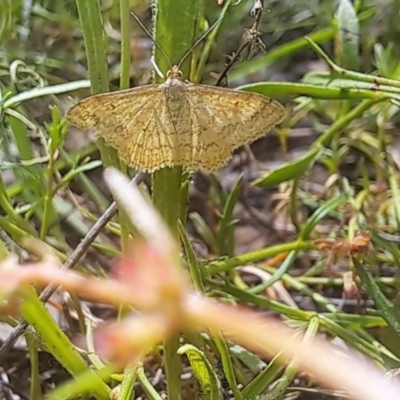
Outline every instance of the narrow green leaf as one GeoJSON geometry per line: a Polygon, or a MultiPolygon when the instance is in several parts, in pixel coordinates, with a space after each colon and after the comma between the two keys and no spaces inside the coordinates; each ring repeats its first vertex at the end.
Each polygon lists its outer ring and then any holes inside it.
{"type": "Polygon", "coordinates": [[[188,263],[190,273],[194,286],[197,291],[205,293],[205,288],[203,282],[203,278],[202,269],[201,269],[189,239],[183,223],[179,219],[178,223],[178,227],[181,240],[185,251],[187,263],[188,263]]]}
{"type": "Polygon", "coordinates": [[[288,255],[277,270],[273,274],[269,280],[259,285],[248,290],[248,292],[258,294],[265,291],[265,290],[273,285],[277,282],[288,272],[290,268],[294,263],[296,259],[298,254],[298,250],[292,250],[288,255]]]}
{"type": "Polygon", "coordinates": [[[58,108],[54,106],[51,106],[52,122],[50,123],[45,123],[45,127],[49,134],[49,147],[48,151],[52,156],[57,150],[62,148],[65,137],[68,131],[68,124],[66,120],[60,118],[60,114],[58,108]]]}
{"type": "Polygon", "coordinates": [[[254,186],[267,187],[274,186],[278,185],[283,182],[300,177],[304,173],[311,168],[315,161],[322,155],[323,149],[320,145],[313,148],[302,157],[294,161],[287,163],[280,167],[264,175],[256,180],[251,184],[254,186]]]}
{"type": "MultiPolygon", "coordinates": [[[[323,83],[317,82],[304,83],[268,82],[263,82],[246,85],[237,88],[244,91],[259,93],[264,95],[277,97],[282,96],[308,96],[314,99],[340,100],[345,99],[375,99],[382,96],[390,98],[399,99],[395,94],[389,96],[389,93],[396,93],[400,94],[400,90],[386,86],[377,90],[376,85],[370,84],[359,85],[351,83],[355,81],[343,80],[338,80],[329,76],[323,83]],[[342,86],[341,83],[336,84],[336,81],[343,81],[348,82],[342,86]],[[361,87],[363,85],[365,89],[361,87]]],[[[304,78],[307,79],[308,75],[304,78]]]]}
{"type": "Polygon", "coordinates": [[[201,386],[203,392],[202,397],[203,400],[218,400],[222,398],[222,388],[218,378],[212,366],[207,359],[203,352],[191,345],[186,344],[186,345],[180,347],[177,354],[185,354],[188,358],[194,374],[199,382],[201,386]]]}
{"type": "Polygon", "coordinates": [[[359,66],[359,23],[357,15],[352,3],[350,0],[340,0],[339,6],[337,12],[336,17],[338,25],[338,30],[336,38],[335,49],[336,57],[338,64],[345,68],[354,70],[358,70],[359,66]]]}
{"type": "Polygon", "coordinates": [[[356,79],[348,77],[337,78],[327,73],[313,72],[306,75],[303,79],[304,82],[318,87],[318,86],[323,87],[326,89],[340,89],[344,99],[345,97],[352,98],[356,93],[360,97],[366,97],[365,91],[370,92],[369,98],[376,98],[381,93],[392,93],[397,100],[400,94],[400,88],[389,85],[378,84],[373,82],[369,82],[370,76],[366,74],[363,77],[361,73],[356,79]],[[366,79],[363,82],[362,78],[366,79]]]}
{"type": "MultiPolygon", "coordinates": [[[[80,20],[80,24],[82,29],[88,68],[90,79],[92,94],[104,93],[109,91],[108,64],[106,54],[106,46],[105,37],[103,31],[103,24],[102,15],[100,7],[100,2],[97,0],[90,1],[82,0],[75,0],[80,20]]],[[[119,164],[115,150],[107,147],[103,138],[98,138],[97,141],[104,165],[109,166],[118,166],[119,164]]]]}
{"type": "Polygon", "coordinates": [[[78,81],[71,82],[55,85],[51,85],[44,87],[36,88],[19,93],[14,96],[9,96],[4,102],[4,109],[18,105],[22,102],[37,98],[52,95],[61,94],[81,89],[85,89],[90,87],[90,80],[80,80],[78,81]]]}
{"type": "Polygon", "coordinates": [[[127,366],[124,370],[123,379],[121,385],[121,389],[118,395],[117,400],[130,400],[135,397],[134,388],[134,384],[137,379],[137,371],[139,364],[135,363],[127,366]]]}
{"type": "Polygon", "coordinates": [[[230,352],[236,356],[241,362],[243,362],[250,371],[255,374],[258,373],[265,368],[267,364],[257,356],[253,353],[239,345],[234,345],[230,347],[230,352]]]}
{"type": "Polygon", "coordinates": [[[356,330],[359,329],[384,328],[388,326],[387,322],[383,318],[379,316],[352,314],[348,314],[337,312],[333,313],[324,313],[323,315],[328,318],[332,321],[338,323],[346,329],[356,330]]]}
{"type": "Polygon", "coordinates": [[[308,250],[315,250],[316,246],[312,242],[295,241],[293,242],[283,243],[243,254],[233,257],[219,259],[209,263],[205,269],[205,275],[209,276],[220,273],[225,271],[229,271],[239,266],[257,262],[277,255],[277,254],[289,252],[293,250],[303,251],[308,250]]]}
{"type": "Polygon", "coordinates": [[[243,184],[243,176],[240,176],[235,185],[230,193],[224,206],[222,217],[219,223],[219,228],[217,234],[217,238],[219,253],[219,255],[233,255],[234,239],[234,229],[233,212],[235,206],[240,196],[243,184]]]}
{"type": "Polygon", "coordinates": [[[0,20],[0,45],[6,38],[8,39],[11,34],[12,30],[12,15],[11,0],[4,0],[2,6],[1,5],[0,20]]]}
{"type": "Polygon", "coordinates": [[[194,212],[189,215],[190,219],[194,226],[197,232],[200,236],[203,241],[216,253],[217,253],[218,249],[218,245],[215,237],[209,226],[199,214],[194,212]]]}
{"type": "MultiPolygon", "coordinates": [[[[289,386],[294,379],[297,373],[298,369],[296,362],[296,357],[288,364],[282,376],[278,380],[272,389],[265,395],[260,397],[260,400],[277,400],[283,398],[289,386]]],[[[319,329],[320,321],[318,316],[313,316],[308,325],[307,330],[303,338],[303,343],[309,343],[316,335],[319,329]]]]}
{"type": "Polygon", "coordinates": [[[235,375],[232,361],[231,356],[228,345],[226,341],[222,336],[220,332],[214,332],[211,332],[213,335],[213,340],[218,350],[222,364],[223,369],[224,377],[228,383],[231,390],[233,394],[235,400],[244,400],[238,386],[237,380],[235,375]]]}
{"type": "Polygon", "coordinates": [[[247,400],[255,400],[273,381],[275,379],[282,368],[282,364],[279,359],[280,353],[278,353],[268,364],[268,366],[260,373],[243,389],[242,393],[243,397],[247,400]]]}
{"type": "MultiPolygon", "coordinates": [[[[319,314],[321,321],[321,325],[322,329],[328,332],[333,336],[337,336],[350,346],[362,354],[373,360],[377,361],[379,363],[383,363],[382,353],[388,353],[383,346],[379,350],[374,343],[374,339],[366,339],[360,336],[360,331],[354,331],[342,326],[342,324],[328,318],[321,314],[319,314]]],[[[390,358],[394,359],[397,357],[392,357],[390,358]]]]}
{"type": "Polygon", "coordinates": [[[27,298],[23,303],[21,309],[21,314],[40,336],[44,346],[76,379],[84,372],[87,371],[89,382],[88,391],[92,393],[98,399],[108,399],[109,391],[108,387],[88,365],[82,356],[78,352],[72,343],[63,331],[62,331],[38,297],[34,290],[29,288],[25,293],[27,298]]]}
{"type": "Polygon", "coordinates": [[[140,366],[137,370],[137,375],[142,387],[150,400],[162,400],[162,397],[149,381],[143,368],[143,366],[140,366]]]}
{"type": "Polygon", "coordinates": [[[399,337],[400,333],[400,313],[398,309],[385,296],[371,275],[357,259],[353,258],[354,265],[358,276],[360,277],[361,281],[367,292],[369,296],[373,299],[378,310],[382,316],[392,328],[399,337]]]}
{"type": "Polygon", "coordinates": [[[77,176],[85,172],[101,167],[103,161],[99,160],[95,160],[82,165],[76,167],[66,173],[62,178],[62,179],[57,185],[54,190],[54,194],[55,193],[61,188],[65,186],[73,179],[77,176]]]}
{"type": "Polygon", "coordinates": [[[385,48],[381,43],[376,43],[373,48],[376,67],[379,75],[390,78],[397,78],[392,76],[392,75],[396,68],[398,61],[392,57],[394,49],[393,47],[393,43],[389,43],[385,48]]]}
{"type": "Polygon", "coordinates": [[[347,196],[344,194],[342,194],[337,196],[330,199],[322,204],[322,206],[317,209],[311,216],[307,221],[299,236],[299,239],[303,240],[307,239],[311,232],[320,221],[326,216],[341,206],[347,201],[347,196]]]}

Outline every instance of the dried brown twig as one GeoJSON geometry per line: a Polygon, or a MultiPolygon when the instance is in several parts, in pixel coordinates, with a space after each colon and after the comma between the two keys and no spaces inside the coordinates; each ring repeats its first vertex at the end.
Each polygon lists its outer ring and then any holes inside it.
{"type": "Polygon", "coordinates": [[[224,69],[219,76],[215,85],[216,86],[221,86],[226,79],[228,71],[239,61],[244,50],[249,49],[248,58],[252,57],[254,54],[254,50],[255,46],[257,49],[262,48],[265,52],[265,47],[264,43],[260,40],[261,34],[258,30],[262,15],[264,11],[263,4],[263,0],[255,0],[254,6],[249,14],[254,17],[254,21],[250,29],[245,29],[247,37],[244,43],[240,45],[236,52],[233,53],[233,55],[229,57],[229,60],[224,69]]]}

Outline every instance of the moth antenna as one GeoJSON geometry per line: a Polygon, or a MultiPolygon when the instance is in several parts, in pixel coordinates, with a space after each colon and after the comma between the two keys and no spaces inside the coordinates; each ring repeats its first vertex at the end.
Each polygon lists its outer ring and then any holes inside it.
{"type": "Polygon", "coordinates": [[[205,33],[202,34],[199,39],[197,39],[195,43],[192,46],[184,55],[181,59],[177,67],[178,67],[179,70],[182,64],[191,53],[204,39],[218,24],[222,21],[223,17],[221,17],[208,28],[205,33]]]}
{"type": "MultiPolygon", "coordinates": [[[[169,65],[170,69],[172,69],[172,66],[169,58],[167,54],[160,44],[157,42],[152,34],[141,21],[137,15],[133,12],[131,10],[130,14],[136,21],[142,29],[161,52],[165,58],[169,65]]],[[[159,75],[160,74],[160,70],[159,69],[155,64],[153,59],[152,61],[154,67],[155,65],[156,71],[159,75]]],[[[161,75],[162,77],[162,72],[161,75]]]]}
{"type": "Polygon", "coordinates": [[[153,55],[150,60],[151,63],[158,76],[159,76],[164,79],[165,78],[164,75],[159,68],[156,62],[155,63],[155,59],[154,55],[153,55]]]}

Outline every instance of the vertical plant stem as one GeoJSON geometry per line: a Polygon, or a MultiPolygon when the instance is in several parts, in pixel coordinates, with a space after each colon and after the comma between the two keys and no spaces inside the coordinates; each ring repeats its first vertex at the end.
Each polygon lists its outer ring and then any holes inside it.
{"type": "Polygon", "coordinates": [[[220,13],[219,17],[219,21],[213,30],[209,34],[205,39],[205,44],[198,63],[197,68],[194,74],[192,73],[194,77],[193,83],[199,83],[201,80],[201,76],[206,65],[206,63],[211,52],[212,48],[216,41],[217,36],[226,14],[233,0],[227,0],[224,4],[223,8],[220,13]]]}
{"type": "Polygon", "coordinates": [[[238,387],[237,381],[235,375],[233,366],[228,346],[221,333],[217,331],[212,332],[214,342],[217,347],[220,354],[222,364],[225,377],[234,396],[235,400],[243,400],[243,397],[238,387]]]}
{"type": "MultiPolygon", "coordinates": [[[[167,60],[157,46],[154,46],[154,58],[158,67],[165,76],[172,65],[178,64],[181,59],[194,43],[194,37],[198,14],[202,1],[171,0],[158,0],[153,2],[154,15],[154,27],[155,39],[171,59],[167,60]]],[[[181,195],[182,167],[162,169],[153,174],[153,203],[164,219],[173,235],[179,240],[177,222],[180,216],[180,206],[183,200],[181,195]]],[[[165,364],[166,368],[168,399],[181,400],[181,390],[180,375],[182,368],[180,359],[177,353],[179,342],[179,336],[177,335],[166,342],[164,346],[165,364]]],[[[190,75],[190,57],[188,57],[181,67],[184,79],[188,79],[190,75]]],[[[156,76],[156,82],[161,83],[163,79],[156,76]]]]}
{"type": "Polygon", "coordinates": [[[97,1],[76,0],[77,7],[81,24],[86,52],[89,74],[91,82],[91,86],[92,94],[106,92],[109,90],[108,79],[108,72],[105,46],[102,27],[102,21],[99,2],[97,1]]]}
{"type": "Polygon", "coordinates": [[[176,167],[174,168],[165,168],[154,173],[153,178],[153,201],[154,205],[161,215],[173,234],[177,237],[177,222],[180,216],[180,206],[182,167],[176,167]]]}
{"type": "Polygon", "coordinates": [[[292,222],[298,233],[301,229],[301,225],[298,216],[297,212],[299,208],[297,205],[297,199],[298,199],[297,195],[299,184],[300,178],[297,178],[293,180],[290,197],[290,213],[292,222]]]}
{"type": "MultiPolygon", "coordinates": [[[[33,204],[36,203],[37,199],[45,197],[45,187],[42,183],[42,181],[44,170],[39,165],[26,165],[21,171],[17,169],[15,170],[16,176],[22,184],[23,190],[21,191],[21,195],[24,201],[29,204],[33,204]]],[[[21,160],[31,160],[35,158],[35,154],[33,148],[28,132],[27,127],[20,119],[9,115],[8,120],[21,160]]],[[[52,229],[52,233],[60,242],[64,239],[59,225],[55,224],[52,229]]],[[[52,221],[57,221],[57,214],[51,202],[48,206],[47,212],[52,221]]],[[[43,210],[40,206],[32,209],[39,221],[43,219],[43,210]]],[[[30,214],[28,213],[26,217],[30,214]]],[[[18,226],[23,227],[23,225],[18,226]]]]}
{"type": "MultiPolygon", "coordinates": [[[[108,70],[106,55],[106,49],[102,25],[102,18],[99,1],[76,0],[77,7],[83,32],[91,86],[92,94],[95,94],[109,91],[108,70]]],[[[122,58],[121,63],[121,87],[129,86],[129,3],[126,1],[121,1],[121,20],[123,39],[121,51],[122,58]]],[[[99,147],[104,166],[113,166],[125,170],[125,166],[121,166],[117,156],[116,151],[107,146],[102,138],[98,138],[97,143],[99,147]]],[[[122,222],[121,227],[121,241],[123,250],[127,246],[129,231],[127,226],[122,222]]],[[[120,221],[127,220],[120,213],[120,221]]],[[[118,116],[111,116],[111,118],[118,118],[118,116]]]]}
{"type": "Polygon", "coordinates": [[[53,198],[53,185],[54,163],[54,153],[51,152],[49,155],[49,161],[47,169],[46,189],[44,197],[44,207],[42,223],[40,233],[40,239],[45,240],[51,221],[51,209],[53,198]]]}
{"type": "Polygon", "coordinates": [[[138,365],[139,364],[135,363],[134,364],[130,364],[125,367],[124,372],[124,376],[123,380],[121,384],[121,389],[119,393],[118,398],[117,400],[128,400],[134,398],[134,383],[136,382],[137,378],[137,373],[138,365]]]}
{"type": "MultiPolygon", "coordinates": [[[[77,7],[83,34],[90,80],[92,94],[95,94],[109,91],[108,76],[108,70],[105,44],[102,26],[102,19],[99,2],[96,0],[86,1],[88,0],[76,0],[77,7]]],[[[118,166],[118,161],[114,151],[107,147],[103,139],[99,137],[97,141],[100,151],[102,160],[105,166],[118,166]]]]}
{"type": "Polygon", "coordinates": [[[30,377],[31,375],[30,398],[32,400],[38,400],[43,398],[41,387],[39,367],[39,363],[38,350],[39,345],[35,336],[32,331],[28,331],[25,336],[29,353],[30,366],[31,370],[30,377]]]}
{"type": "Polygon", "coordinates": [[[129,10],[129,0],[120,0],[120,13],[121,35],[121,55],[120,88],[121,90],[129,88],[130,72],[131,55],[130,50],[130,30],[129,17],[130,19],[129,10]]]}
{"type": "MultiPolygon", "coordinates": [[[[129,0],[120,0],[120,7],[121,39],[121,60],[120,83],[120,88],[121,90],[129,88],[131,55],[130,50],[130,29],[129,20],[130,16],[129,11],[129,0]]],[[[119,220],[121,231],[121,247],[123,252],[129,247],[129,226],[128,222],[129,220],[126,216],[124,210],[119,210],[119,220]]],[[[125,164],[120,162],[120,170],[127,174],[127,168],[125,164]]]]}

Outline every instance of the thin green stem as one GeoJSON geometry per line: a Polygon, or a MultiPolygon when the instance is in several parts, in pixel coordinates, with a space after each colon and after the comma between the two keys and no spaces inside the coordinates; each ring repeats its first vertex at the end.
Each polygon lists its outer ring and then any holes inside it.
{"type": "Polygon", "coordinates": [[[135,363],[133,364],[129,364],[126,368],[125,366],[123,378],[121,385],[121,389],[118,395],[118,396],[117,400],[129,400],[133,398],[134,398],[134,383],[136,382],[137,378],[137,373],[138,365],[139,364],[135,363]]]}
{"type": "MultiPolygon", "coordinates": [[[[298,370],[298,367],[296,363],[296,357],[294,357],[292,361],[288,364],[283,374],[277,381],[273,388],[265,395],[261,396],[259,400],[274,400],[281,399],[284,395],[288,387],[292,382],[296,375],[298,370]]],[[[306,332],[303,339],[304,343],[310,342],[315,337],[318,332],[320,321],[319,316],[313,316],[310,321],[306,332]]]]}
{"type": "Polygon", "coordinates": [[[334,123],[313,143],[312,147],[324,145],[331,140],[334,135],[342,130],[350,124],[354,120],[360,117],[369,109],[374,105],[383,99],[378,100],[364,100],[356,107],[340,118],[334,123]]]}
{"type": "Polygon", "coordinates": [[[43,399],[43,393],[42,395],[41,385],[39,365],[38,348],[39,344],[37,339],[32,331],[28,331],[25,335],[26,340],[29,353],[30,368],[31,370],[30,375],[31,379],[30,392],[30,400],[39,400],[43,399]]]}
{"type": "Polygon", "coordinates": [[[328,75],[324,76],[316,80],[314,75],[311,83],[262,82],[245,85],[237,88],[242,90],[260,93],[269,96],[283,96],[287,95],[308,96],[314,99],[339,100],[348,99],[369,99],[377,101],[380,100],[400,100],[400,89],[386,86],[380,86],[378,90],[372,84],[366,83],[356,85],[354,81],[345,81],[347,85],[344,85],[344,79],[340,80],[330,79],[328,75]]]}
{"type": "Polygon", "coordinates": [[[290,197],[290,214],[292,222],[298,232],[301,231],[301,225],[298,216],[298,212],[299,208],[297,205],[298,196],[297,195],[300,179],[301,178],[297,178],[293,180],[292,185],[290,197]]]}
{"type": "MultiPolygon", "coordinates": [[[[33,327],[40,336],[44,345],[63,366],[75,377],[88,369],[88,365],[82,356],[78,352],[64,332],[59,327],[48,311],[38,297],[36,292],[30,288],[25,291],[26,298],[21,307],[21,314],[33,327]]],[[[91,371],[92,385],[92,391],[96,398],[105,400],[109,398],[109,387],[98,377],[94,371],[91,371]]]]}
{"type": "MultiPolygon", "coordinates": [[[[102,20],[99,1],[76,0],[77,7],[83,34],[92,93],[95,94],[109,91],[108,74],[108,69],[105,44],[102,26],[102,20]]],[[[99,147],[103,163],[107,166],[113,165],[114,166],[118,165],[115,153],[105,145],[104,139],[98,138],[97,142],[99,147]]]]}
{"type": "Polygon", "coordinates": [[[130,41],[129,6],[130,3],[129,0],[120,0],[120,13],[121,35],[121,57],[120,86],[120,90],[129,88],[130,72],[131,54],[130,41]]]}
{"type": "Polygon", "coordinates": [[[306,37],[305,39],[319,56],[324,60],[333,73],[343,78],[357,80],[372,83],[376,85],[384,85],[393,87],[400,88],[400,81],[382,77],[373,75],[366,74],[346,69],[339,66],[332,60],[328,56],[310,37],[306,37]]]}
{"type": "Polygon", "coordinates": [[[149,381],[142,366],[137,369],[137,373],[138,379],[140,382],[144,390],[148,396],[151,400],[162,400],[162,398],[155,388],[152,385],[149,381]]]}
{"type": "Polygon", "coordinates": [[[302,250],[315,250],[316,246],[311,242],[294,241],[277,245],[262,249],[242,254],[238,256],[214,262],[208,265],[204,272],[205,275],[208,276],[231,270],[239,266],[261,261],[268,258],[276,256],[277,254],[286,253],[295,250],[301,251],[302,250]]]}
{"type": "MultiPolygon", "coordinates": [[[[120,88],[121,90],[129,88],[131,55],[130,42],[130,27],[129,20],[130,16],[129,11],[129,0],[120,0],[120,10],[121,32],[121,61],[120,84],[120,88]]],[[[123,253],[129,248],[129,237],[130,229],[129,220],[123,210],[119,210],[119,220],[121,231],[121,246],[123,253]]],[[[120,161],[120,168],[126,175],[128,172],[127,166],[120,161]]]]}
{"type": "Polygon", "coordinates": [[[41,97],[52,95],[67,93],[73,91],[81,89],[85,89],[90,87],[90,80],[80,80],[78,81],[70,82],[56,85],[52,85],[44,87],[36,88],[19,93],[11,97],[5,101],[3,107],[4,109],[16,106],[23,102],[41,97]]]}
{"type": "MultiPolygon", "coordinates": [[[[156,0],[153,5],[154,13],[154,37],[160,46],[154,46],[154,58],[156,64],[165,77],[171,65],[178,65],[182,58],[192,46],[198,18],[198,11],[201,6],[201,1],[176,0],[172,2],[168,0],[156,0]],[[170,59],[166,59],[160,48],[166,52],[170,59]]],[[[181,216],[180,206],[182,201],[181,196],[182,168],[178,166],[174,168],[163,168],[153,174],[153,202],[173,235],[179,240],[178,225],[178,220],[181,216]]],[[[164,355],[167,383],[168,398],[176,400],[182,399],[180,375],[182,370],[181,361],[177,353],[179,346],[179,335],[170,338],[164,345],[164,355]]],[[[184,78],[188,79],[190,75],[190,56],[182,63],[181,68],[184,78]]],[[[163,78],[156,76],[156,81],[161,82],[163,78]]]]}
{"type": "Polygon", "coordinates": [[[54,167],[55,163],[54,162],[55,157],[54,153],[50,153],[49,158],[48,166],[47,167],[47,171],[46,188],[44,196],[44,208],[42,221],[40,233],[40,239],[45,240],[51,221],[51,216],[53,196],[53,187],[54,167]]]}
{"type": "Polygon", "coordinates": [[[227,11],[231,5],[232,0],[227,0],[224,4],[223,8],[220,14],[218,23],[210,33],[206,39],[205,44],[200,57],[195,74],[194,78],[193,83],[199,83],[207,61],[210,54],[213,46],[215,42],[221,26],[224,20],[227,11]]]}
{"type": "Polygon", "coordinates": [[[224,373],[224,377],[227,381],[231,390],[234,396],[235,400],[243,400],[243,397],[239,389],[237,381],[235,376],[232,362],[229,351],[228,345],[219,332],[213,332],[213,340],[217,348],[220,355],[224,373]]]}

